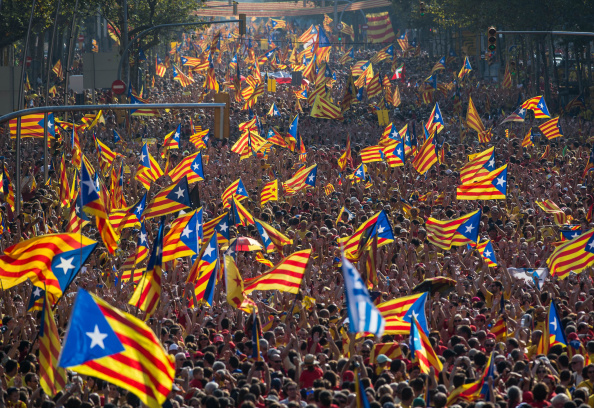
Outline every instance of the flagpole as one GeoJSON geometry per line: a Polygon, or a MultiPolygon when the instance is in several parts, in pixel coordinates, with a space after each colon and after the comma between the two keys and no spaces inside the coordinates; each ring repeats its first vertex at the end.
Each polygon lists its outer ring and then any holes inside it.
{"type": "MultiPolygon", "coordinates": [[[[61,0],[58,0],[55,13],[54,24],[52,31],[49,50],[48,54],[47,65],[46,84],[45,89],[45,106],[49,106],[49,91],[50,73],[52,70],[53,53],[54,49],[55,38],[57,27],[57,22],[60,9],[61,5],[61,0]]],[[[44,183],[47,183],[49,175],[48,162],[48,146],[47,148],[48,140],[48,113],[44,113],[44,135],[43,139],[44,147],[44,183]]]]}

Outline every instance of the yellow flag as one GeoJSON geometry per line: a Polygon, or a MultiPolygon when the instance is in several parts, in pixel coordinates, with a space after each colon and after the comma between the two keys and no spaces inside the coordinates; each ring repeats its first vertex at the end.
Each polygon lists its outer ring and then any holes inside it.
{"type": "Polygon", "coordinates": [[[237,308],[241,306],[244,300],[243,289],[244,291],[244,284],[238,269],[232,257],[226,255],[224,260],[225,268],[225,278],[227,298],[228,303],[235,308],[237,308]]]}

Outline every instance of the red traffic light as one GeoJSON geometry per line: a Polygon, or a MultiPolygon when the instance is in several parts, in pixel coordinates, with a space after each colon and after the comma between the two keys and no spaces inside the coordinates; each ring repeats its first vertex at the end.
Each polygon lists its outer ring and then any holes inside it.
{"type": "Polygon", "coordinates": [[[494,36],[492,37],[496,36],[497,32],[496,28],[494,26],[490,26],[492,27],[489,27],[488,32],[489,36],[494,36]]]}

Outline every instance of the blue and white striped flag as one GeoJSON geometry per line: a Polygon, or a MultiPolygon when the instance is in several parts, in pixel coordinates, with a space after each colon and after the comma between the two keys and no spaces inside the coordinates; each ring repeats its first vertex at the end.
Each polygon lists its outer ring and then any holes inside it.
{"type": "Polygon", "coordinates": [[[345,293],[346,297],[349,322],[349,333],[371,333],[377,336],[381,336],[384,333],[385,321],[373,303],[366,287],[357,269],[345,258],[343,252],[342,259],[342,268],[345,285],[345,293]]]}

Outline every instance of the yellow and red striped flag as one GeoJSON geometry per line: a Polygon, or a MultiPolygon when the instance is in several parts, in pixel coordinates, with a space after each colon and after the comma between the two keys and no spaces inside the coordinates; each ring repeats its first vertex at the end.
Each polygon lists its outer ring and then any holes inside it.
{"type": "Polygon", "coordinates": [[[68,233],[59,234],[50,234],[39,236],[20,242],[5,249],[0,257],[0,285],[6,290],[30,279],[34,286],[45,287],[45,291],[53,295],[61,296],[76,275],[78,271],[98,243],[80,234],[68,233]]]}
{"type": "Polygon", "coordinates": [[[135,306],[146,313],[146,319],[154,314],[157,309],[161,294],[162,288],[162,262],[164,226],[162,222],[159,228],[151,253],[146,270],[139,282],[128,304],[135,306]]]}
{"type": "Polygon", "coordinates": [[[60,338],[52,310],[52,305],[49,298],[50,294],[46,291],[44,295],[43,318],[39,335],[39,383],[43,390],[48,396],[53,397],[64,388],[66,381],[66,370],[58,366],[58,362],[61,348],[60,338]]]}
{"type": "Polygon", "coordinates": [[[258,219],[254,219],[254,223],[256,226],[262,240],[267,253],[270,253],[276,250],[282,255],[283,253],[283,247],[287,245],[292,245],[293,241],[270,225],[258,219]]]}
{"type": "Polygon", "coordinates": [[[190,85],[190,84],[194,83],[194,80],[185,75],[182,71],[173,64],[172,65],[173,75],[173,79],[179,82],[181,86],[185,88],[185,87],[190,85]]]}
{"type": "Polygon", "coordinates": [[[481,119],[471,97],[469,95],[469,100],[466,121],[468,127],[476,131],[480,134],[486,131],[481,119]]]}
{"type": "Polygon", "coordinates": [[[333,119],[341,121],[345,119],[344,118],[341,109],[329,100],[327,96],[320,95],[316,97],[315,101],[311,110],[310,116],[312,117],[324,119],[333,119]]]}
{"type": "Polygon", "coordinates": [[[142,152],[140,158],[140,162],[135,178],[149,191],[151,184],[159,178],[164,174],[157,162],[150,153],[148,149],[148,145],[149,144],[145,143],[142,148],[142,152]]]}
{"type": "Polygon", "coordinates": [[[446,220],[440,220],[430,217],[426,222],[427,237],[428,241],[442,249],[448,250],[455,246],[460,246],[472,243],[476,243],[478,239],[478,230],[480,225],[481,211],[480,209],[470,213],[466,214],[456,219],[446,220]]]}
{"type": "Polygon", "coordinates": [[[379,162],[383,161],[382,154],[382,147],[377,145],[373,146],[370,146],[363,149],[360,152],[361,159],[363,163],[379,162]]]}
{"type": "Polygon", "coordinates": [[[265,184],[262,189],[261,194],[261,207],[265,204],[270,201],[278,201],[279,191],[279,181],[280,180],[276,179],[265,184]]]}
{"type": "MultiPolygon", "coordinates": [[[[380,73],[378,71],[371,79],[367,84],[366,87],[367,95],[369,99],[374,97],[380,95],[382,91],[382,87],[379,78],[380,73]]],[[[371,68],[371,63],[370,66],[371,68]]]]}
{"type": "Polygon", "coordinates": [[[543,202],[535,201],[536,203],[545,213],[553,215],[556,224],[560,226],[568,223],[568,217],[553,201],[549,199],[545,199],[543,202]]]}
{"type": "Polygon", "coordinates": [[[512,86],[512,79],[510,70],[509,61],[506,65],[504,74],[503,78],[502,87],[504,89],[510,89],[512,86]]]}
{"type": "Polygon", "coordinates": [[[434,137],[433,135],[427,139],[421,148],[416,156],[413,161],[413,166],[417,172],[421,174],[424,174],[439,160],[435,151],[434,137]]]}
{"type": "Polygon", "coordinates": [[[72,198],[70,195],[70,187],[68,182],[65,161],[65,156],[63,152],[61,159],[60,168],[60,202],[62,207],[68,206],[72,198]]]}
{"type": "Polygon", "coordinates": [[[178,181],[183,177],[187,177],[187,181],[190,185],[195,182],[202,181],[204,180],[203,164],[201,152],[197,152],[184,158],[177,166],[168,173],[169,176],[174,183],[178,181]]]}
{"type": "Polygon", "coordinates": [[[486,200],[505,199],[507,191],[507,163],[505,165],[495,170],[489,174],[478,178],[474,178],[465,183],[464,183],[457,188],[457,200],[486,200]]]}
{"type": "Polygon", "coordinates": [[[547,262],[552,276],[562,279],[566,278],[571,271],[577,273],[594,264],[594,229],[593,229],[575,238],[565,242],[558,246],[548,259],[547,262]]]}
{"type": "Polygon", "coordinates": [[[330,196],[331,194],[335,192],[335,190],[334,186],[330,183],[324,187],[324,189],[326,196],[330,196]]]}
{"type": "Polygon", "coordinates": [[[62,65],[61,60],[58,60],[54,66],[52,68],[52,73],[53,71],[60,80],[61,80],[64,78],[64,74],[62,65]]]}
{"type": "Polygon", "coordinates": [[[219,256],[218,245],[216,236],[212,236],[210,241],[206,242],[201,251],[199,256],[194,263],[188,277],[187,282],[194,284],[194,292],[197,301],[206,303],[208,305],[212,305],[218,276],[219,266],[219,256]]]}
{"type": "Polygon", "coordinates": [[[559,124],[559,117],[550,120],[540,125],[539,128],[546,138],[550,140],[554,138],[563,136],[562,130],[559,124]]]}
{"type": "Polygon", "coordinates": [[[281,261],[271,270],[255,278],[246,281],[244,293],[248,294],[256,290],[276,290],[295,294],[299,293],[299,289],[311,255],[312,249],[298,251],[288,256],[281,261]]]}
{"type": "Polygon", "coordinates": [[[173,213],[178,211],[185,210],[191,207],[187,178],[183,177],[179,182],[161,190],[156,194],[148,205],[143,216],[147,219],[153,218],[173,213]]]}
{"type": "Polygon", "coordinates": [[[492,328],[490,332],[496,336],[496,341],[499,342],[506,341],[507,337],[507,324],[505,319],[504,316],[500,316],[492,328]]]}
{"type": "Polygon", "coordinates": [[[221,196],[224,208],[230,208],[231,206],[230,199],[235,196],[238,196],[238,200],[240,201],[248,197],[247,191],[240,177],[228,186],[224,191],[221,196]]]}
{"type": "Polygon", "coordinates": [[[434,351],[426,334],[416,318],[413,316],[411,325],[410,336],[410,344],[411,358],[414,365],[415,361],[419,364],[421,372],[427,374],[430,372],[430,368],[434,368],[434,372],[436,379],[443,368],[441,362],[434,351]]]}
{"type": "Polygon", "coordinates": [[[235,308],[240,308],[244,300],[244,282],[232,256],[224,255],[225,273],[226,295],[227,302],[235,308]]]}
{"type": "Polygon", "coordinates": [[[58,365],[72,370],[82,375],[96,377],[127,390],[138,397],[143,404],[151,408],[158,408],[164,403],[171,391],[175,374],[175,365],[173,356],[168,355],[155,333],[143,322],[130,314],[125,313],[83,289],[79,289],[73,310],[69,320],[70,323],[58,365]]]}
{"type": "Polygon", "coordinates": [[[388,342],[386,343],[380,343],[374,344],[370,354],[370,360],[369,360],[371,364],[377,364],[377,356],[383,354],[391,359],[402,359],[402,352],[400,348],[400,344],[397,342],[388,342]]]}
{"type": "Polygon", "coordinates": [[[453,390],[448,397],[446,406],[451,406],[459,399],[471,402],[479,400],[489,400],[489,386],[487,382],[487,378],[495,378],[495,366],[493,357],[494,353],[491,353],[484,371],[480,378],[473,382],[461,386],[453,390]]]}
{"type": "Polygon", "coordinates": [[[521,107],[525,109],[532,110],[534,114],[535,119],[550,118],[550,115],[543,96],[537,96],[532,98],[531,98],[524,102],[521,107]]]}
{"type": "Polygon", "coordinates": [[[481,152],[473,154],[468,156],[469,161],[460,169],[460,178],[463,183],[465,183],[477,177],[485,176],[495,169],[494,146],[481,152]]]}
{"type": "Polygon", "coordinates": [[[522,141],[522,147],[525,147],[534,146],[533,139],[532,128],[530,128],[528,132],[524,137],[522,141]]]}

